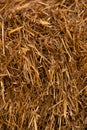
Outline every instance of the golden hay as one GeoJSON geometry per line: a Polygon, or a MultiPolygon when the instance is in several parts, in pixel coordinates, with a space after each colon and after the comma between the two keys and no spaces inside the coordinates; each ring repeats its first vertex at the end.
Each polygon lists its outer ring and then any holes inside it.
{"type": "Polygon", "coordinates": [[[87,130],[87,1],[85,0],[22,0],[0,0],[0,130],[87,130]]]}

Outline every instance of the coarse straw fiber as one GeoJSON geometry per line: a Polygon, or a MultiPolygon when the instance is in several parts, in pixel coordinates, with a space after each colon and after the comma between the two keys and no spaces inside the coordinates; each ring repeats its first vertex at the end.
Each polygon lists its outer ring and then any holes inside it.
{"type": "Polygon", "coordinates": [[[0,0],[0,130],[87,130],[87,0],[0,0]]]}

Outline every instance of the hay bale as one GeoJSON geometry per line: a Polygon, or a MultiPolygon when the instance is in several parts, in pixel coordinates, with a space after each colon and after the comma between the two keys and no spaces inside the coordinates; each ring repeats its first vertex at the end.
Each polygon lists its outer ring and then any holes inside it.
{"type": "Polygon", "coordinates": [[[73,0],[35,0],[6,0],[0,1],[0,130],[85,130],[87,127],[87,4],[86,0],[79,0],[81,1],[73,0]]]}

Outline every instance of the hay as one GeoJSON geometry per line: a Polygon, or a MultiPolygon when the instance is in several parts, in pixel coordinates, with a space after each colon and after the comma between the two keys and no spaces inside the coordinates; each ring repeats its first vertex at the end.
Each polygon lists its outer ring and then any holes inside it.
{"type": "Polygon", "coordinates": [[[87,1],[85,0],[35,0],[0,0],[0,130],[85,130],[87,127],[87,1]]]}

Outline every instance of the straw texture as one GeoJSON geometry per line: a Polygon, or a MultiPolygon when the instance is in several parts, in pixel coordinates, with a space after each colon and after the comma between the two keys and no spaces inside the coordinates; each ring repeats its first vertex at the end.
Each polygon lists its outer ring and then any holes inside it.
{"type": "Polygon", "coordinates": [[[22,0],[0,0],[0,130],[86,130],[87,126],[87,1],[85,0],[22,0]]]}

